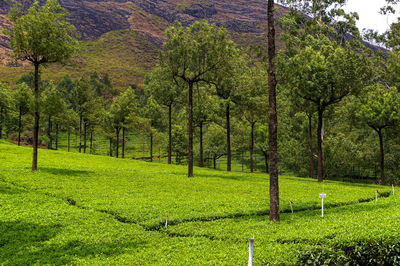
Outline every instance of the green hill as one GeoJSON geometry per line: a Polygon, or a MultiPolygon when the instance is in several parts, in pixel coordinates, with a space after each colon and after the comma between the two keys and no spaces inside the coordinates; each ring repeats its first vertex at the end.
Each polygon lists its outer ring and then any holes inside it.
{"type": "Polygon", "coordinates": [[[398,196],[391,196],[391,188],[329,181],[318,183],[314,180],[287,176],[280,176],[280,204],[282,212],[281,223],[268,222],[268,179],[264,174],[232,173],[195,168],[195,178],[187,178],[185,167],[57,151],[39,150],[39,172],[30,172],[31,148],[19,147],[4,141],[0,141],[0,264],[165,264],[246,264],[248,254],[248,239],[255,235],[254,259],[256,264],[271,263],[298,263],[307,261],[308,256],[314,256],[313,261],[322,262],[328,259],[337,263],[350,260],[361,263],[362,258],[386,262],[399,257],[396,251],[400,246],[398,196]],[[325,217],[321,219],[320,200],[317,195],[322,192],[327,193],[325,217]],[[379,189],[380,198],[375,202],[375,189],[379,189]],[[289,199],[293,202],[294,214],[290,210],[289,199]],[[168,215],[168,228],[165,228],[165,215],[168,215]]]}

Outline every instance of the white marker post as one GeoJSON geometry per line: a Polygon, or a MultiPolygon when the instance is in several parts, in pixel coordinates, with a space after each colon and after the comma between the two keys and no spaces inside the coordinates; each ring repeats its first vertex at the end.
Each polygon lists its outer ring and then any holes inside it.
{"type": "Polygon", "coordinates": [[[395,196],[395,191],[394,184],[392,184],[393,196],[395,196]]]}
{"type": "Polygon", "coordinates": [[[166,215],[166,218],[165,227],[167,230],[168,222],[168,215],[166,215]]]}
{"type": "Polygon", "coordinates": [[[249,253],[248,266],[252,266],[253,264],[253,258],[254,242],[254,235],[253,238],[250,238],[249,245],[249,253]]]}
{"type": "Polygon", "coordinates": [[[293,201],[289,200],[291,209],[291,213],[293,213],[293,209],[292,202],[293,201]]]}
{"type": "Polygon", "coordinates": [[[324,197],[325,199],[327,195],[325,194],[327,193],[320,193],[319,195],[319,199],[320,197],[322,201],[321,203],[321,207],[322,217],[324,217],[324,197]]]}

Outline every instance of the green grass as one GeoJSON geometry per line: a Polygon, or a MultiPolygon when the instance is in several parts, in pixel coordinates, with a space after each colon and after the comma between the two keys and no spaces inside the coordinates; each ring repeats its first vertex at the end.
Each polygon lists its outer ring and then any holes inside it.
{"type": "Polygon", "coordinates": [[[186,178],[186,167],[99,156],[58,151],[39,150],[39,170],[33,173],[30,169],[32,149],[18,146],[0,140],[0,264],[195,264],[243,264],[247,263],[248,237],[256,236],[255,263],[293,263],[315,253],[322,254],[327,250],[333,254],[343,254],[363,241],[400,243],[400,237],[397,231],[400,216],[397,197],[379,198],[378,203],[374,200],[376,188],[386,197],[392,189],[386,187],[327,181],[321,184],[314,180],[287,176],[280,176],[280,206],[283,213],[281,223],[268,222],[268,178],[265,174],[232,173],[195,168],[195,178],[186,178]],[[325,218],[320,218],[320,192],[327,193],[325,218]],[[169,215],[169,227],[164,229],[165,215],[169,215]],[[289,199],[293,201],[295,213],[290,213],[289,199]]]}

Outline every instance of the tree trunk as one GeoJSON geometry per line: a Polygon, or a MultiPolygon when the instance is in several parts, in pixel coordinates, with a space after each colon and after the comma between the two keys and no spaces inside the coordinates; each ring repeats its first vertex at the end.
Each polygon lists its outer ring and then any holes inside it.
{"type": "Polygon", "coordinates": [[[277,135],[277,121],[276,98],[276,84],[277,86],[275,71],[275,64],[274,60],[276,55],[275,44],[274,5],[274,0],[268,0],[267,14],[268,24],[268,64],[269,62],[268,71],[269,106],[269,135],[270,169],[270,210],[269,219],[272,221],[280,221],[279,195],[278,170],[278,158],[277,135]]]}
{"type": "Polygon", "coordinates": [[[82,120],[82,115],[80,115],[79,130],[79,153],[81,153],[81,149],[82,145],[81,142],[82,144],[81,140],[82,142],[82,122],[83,118],[82,120]]]}
{"type": "Polygon", "coordinates": [[[49,140],[48,145],[48,149],[52,149],[52,138],[51,131],[52,131],[51,127],[52,127],[51,121],[51,117],[49,114],[48,121],[48,132],[47,132],[49,140]]]}
{"type": "Polygon", "coordinates": [[[119,158],[119,133],[120,129],[118,128],[116,128],[116,158],[119,158]]]}
{"type": "Polygon", "coordinates": [[[385,185],[385,181],[384,166],[384,152],[383,139],[382,130],[380,127],[377,131],[379,137],[380,151],[380,169],[381,185],[385,185]]]}
{"type": "Polygon", "coordinates": [[[150,162],[153,162],[153,135],[154,134],[150,133],[150,162]]]}
{"type": "Polygon", "coordinates": [[[59,126],[57,122],[56,127],[56,150],[58,150],[58,140],[59,126]]]}
{"type": "Polygon", "coordinates": [[[253,161],[254,142],[254,127],[255,123],[252,122],[251,124],[251,128],[250,143],[250,168],[252,174],[254,172],[253,161]]]}
{"type": "Polygon", "coordinates": [[[226,109],[226,118],[227,136],[227,171],[231,171],[231,151],[230,126],[230,104],[228,101],[226,109]]]}
{"type": "Polygon", "coordinates": [[[34,110],[34,122],[33,143],[33,153],[32,170],[35,171],[37,170],[38,147],[39,127],[40,114],[39,113],[39,65],[40,64],[36,63],[34,65],[35,69],[34,74],[34,95],[35,99],[34,110]]]}
{"type": "Polygon", "coordinates": [[[193,177],[193,83],[189,83],[188,94],[188,136],[189,140],[188,155],[188,177],[193,177]]]}
{"type": "Polygon", "coordinates": [[[112,139],[110,136],[109,141],[109,156],[112,157],[113,157],[112,150],[112,139]]]}
{"type": "Polygon", "coordinates": [[[84,125],[84,153],[86,153],[87,141],[87,123],[85,120],[84,125]]]}
{"type": "Polygon", "coordinates": [[[68,152],[70,152],[70,133],[68,130],[68,152]]]}
{"type": "Polygon", "coordinates": [[[122,158],[125,158],[125,129],[123,126],[122,131],[123,136],[122,139],[122,158]]]}
{"type": "Polygon", "coordinates": [[[263,152],[265,160],[266,173],[268,174],[269,172],[268,157],[268,153],[264,152],[263,152]]]}
{"type": "Polygon", "coordinates": [[[169,105],[168,108],[168,118],[169,122],[168,135],[169,140],[168,141],[168,164],[172,164],[172,105],[169,105]]]}
{"type": "Polygon", "coordinates": [[[215,170],[216,168],[216,156],[214,156],[213,159],[213,164],[215,170]]]}
{"type": "Polygon", "coordinates": [[[199,153],[200,158],[199,165],[200,167],[204,167],[204,163],[203,150],[203,122],[200,122],[199,126],[200,128],[200,149],[199,153]]]}
{"type": "Polygon", "coordinates": [[[93,127],[90,132],[90,154],[92,154],[93,142],[93,127]]]}
{"type": "Polygon", "coordinates": [[[22,106],[19,106],[19,113],[18,128],[18,146],[20,146],[21,138],[22,121],[22,106]]]}
{"type": "Polygon", "coordinates": [[[242,172],[244,172],[244,154],[242,150],[241,154],[242,156],[241,160],[241,164],[242,172]]]}
{"type": "Polygon", "coordinates": [[[323,116],[323,109],[319,108],[318,113],[318,126],[317,133],[318,143],[317,141],[318,149],[318,182],[322,182],[323,180],[323,160],[322,141],[322,136],[323,116]]]}
{"type": "Polygon", "coordinates": [[[312,114],[310,114],[309,116],[308,114],[309,124],[308,132],[309,134],[309,142],[310,160],[310,178],[315,178],[314,169],[314,157],[313,150],[312,133],[312,114]]]}
{"type": "Polygon", "coordinates": [[[254,171],[257,171],[257,155],[255,152],[254,157],[254,171]]]}

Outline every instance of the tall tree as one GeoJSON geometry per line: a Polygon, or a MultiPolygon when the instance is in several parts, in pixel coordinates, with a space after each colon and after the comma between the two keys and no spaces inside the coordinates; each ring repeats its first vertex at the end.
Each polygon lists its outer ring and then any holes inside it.
{"type": "Polygon", "coordinates": [[[279,196],[278,169],[278,149],[277,138],[278,134],[277,129],[278,129],[277,112],[276,89],[277,83],[275,71],[275,60],[276,52],[275,39],[274,0],[268,0],[267,5],[268,35],[267,37],[268,41],[268,86],[269,94],[268,92],[269,100],[269,143],[270,175],[270,187],[269,191],[270,195],[270,210],[269,219],[272,221],[280,221],[279,196]]]}
{"type": "Polygon", "coordinates": [[[26,83],[18,83],[16,89],[13,94],[14,103],[18,113],[18,146],[20,146],[21,140],[21,133],[23,125],[22,124],[22,117],[30,112],[33,101],[33,96],[31,88],[30,89],[26,83]]]}
{"type": "Polygon", "coordinates": [[[79,152],[82,152],[82,146],[86,151],[86,137],[87,119],[90,113],[93,109],[92,108],[94,103],[97,99],[93,88],[89,82],[86,78],[81,78],[76,81],[71,92],[71,106],[74,111],[78,114],[79,118],[79,152]],[[84,145],[82,145],[82,132],[84,136],[84,145]]]}
{"type": "MultiPolygon", "coordinates": [[[[53,140],[52,136],[53,122],[53,118],[55,118],[66,111],[66,103],[62,97],[62,93],[55,85],[50,83],[47,86],[43,93],[42,101],[43,105],[43,112],[48,118],[48,149],[53,149],[52,144],[53,140]]],[[[56,122],[56,128],[59,126],[56,122]]],[[[58,133],[56,137],[58,138],[58,133]]]]}
{"type": "Polygon", "coordinates": [[[218,27],[214,24],[209,25],[207,21],[196,22],[186,29],[179,24],[177,24],[167,30],[167,36],[168,40],[164,46],[164,50],[161,54],[161,65],[166,66],[170,71],[172,77],[183,82],[188,90],[188,137],[188,177],[193,177],[193,89],[194,85],[200,82],[209,81],[212,72],[224,66],[228,54],[232,52],[233,44],[229,39],[225,27],[218,27]]]}
{"type": "Polygon", "coordinates": [[[282,58],[281,62],[285,61],[282,72],[286,72],[285,77],[285,83],[296,96],[308,101],[314,105],[317,111],[318,119],[317,137],[318,161],[318,181],[322,182],[324,177],[323,166],[323,152],[322,148],[323,136],[323,116],[327,108],[338,103],[346,96],[357,93],[368,79],[369,68],[366,57],[350,48],[346,48],[338,47],[336,43],[324,37],[317,39],[310,37],[310,46],[300,51],[294,56],[287,60],[282,58]]]}
{"type": "Polygon", "coordinates": [[[19,9],[18,5],[14,5],[9,15],[10,20],[13,22],[13,27],[5,33],[10,37],[10,45],[13,51],[13,57],[17,60],[29,61],[34,67],[34,95],[35,99],[34,110],[34,115],[35,119],[33,137],[33,154],[32,171],[37,170],[37,161],[40,113],[39,115],[39,69],[41,65],[59,62],[64,62],[70,58],[76,47],[77,43],[75,33],[75,29],[67,20],[67,14],[56,0],[48,0],[45,5],[40,6],[36,0],[23,16],[19,9]]]}
{"type": "Polygon", "coordinates": [[[160,110],[160,105],[156,102],[152,96],[150,96],[147,101],[147,103],[143,110],[143,117],[147,119],[148,120],[147,127],[147,131],[149,132],[150,140],[150,160],[152,163],[153,159],[153,147],[155,134],[159,128],[160,129],[163,125],[163,114],[160,110]]]}
{"type": "Polygon", "coordinates": [[[376,132],[379,138],[379,144],[380,154],[379,158],[380,164],[380,181],[383,186],[385,183],[385,158],[383,138],[383,130],[387,128],[395,126],[400,120],[400,94],[396,88],[389,88],[382,85],[376,85],[368,88],[368,93],[359,99],[359,104],[357,104],[357,110],[356,116],[362,121],[376,132]]]}
{"type": "Polygon", "coordinates": [[[242,78],[244,96],[241,102],[242,112],[245,119],[250,125],[250,143],[249,147],[250,155],[250,171],[253,172],[254,170],[254,160],[253,156],[255,144],[254,145],[255,137],[255,127],[258,122],[262,121],[264,117],[267,112],[267,92],[268,84],[266,84],[266,74],[263,69],[263,67],[258,64],[250,68],[246,72],[243,79],[242,78]]]}
{"type": "Polygon", "coordinates": [[[172,117],[173,107],[180,101],[181,89],[179,85],[175,82],[168,69],[156,67],[148,77],[146,81],[146,87],[152,97],[156,100],[158,104],[164,106],[168,108],[168,164],[172,164],[172,117]]]}
{"type": "Polygon", "coordinates": [[[239,52],[240,51],[235,49],[226,57],[224,66],[216,70],[212,79],[211,82],[214,85],[217,96],[222,100],[225,110],[226,142],[227,167],[227,171],[231,171],[231,160],[232,156],[231,147],[231,119],[232,105],[239,102],[238,97],[240,95],[239,84],[240,77],[243,70],[242,67],[246,65],[246,62],[239,52]]]}

